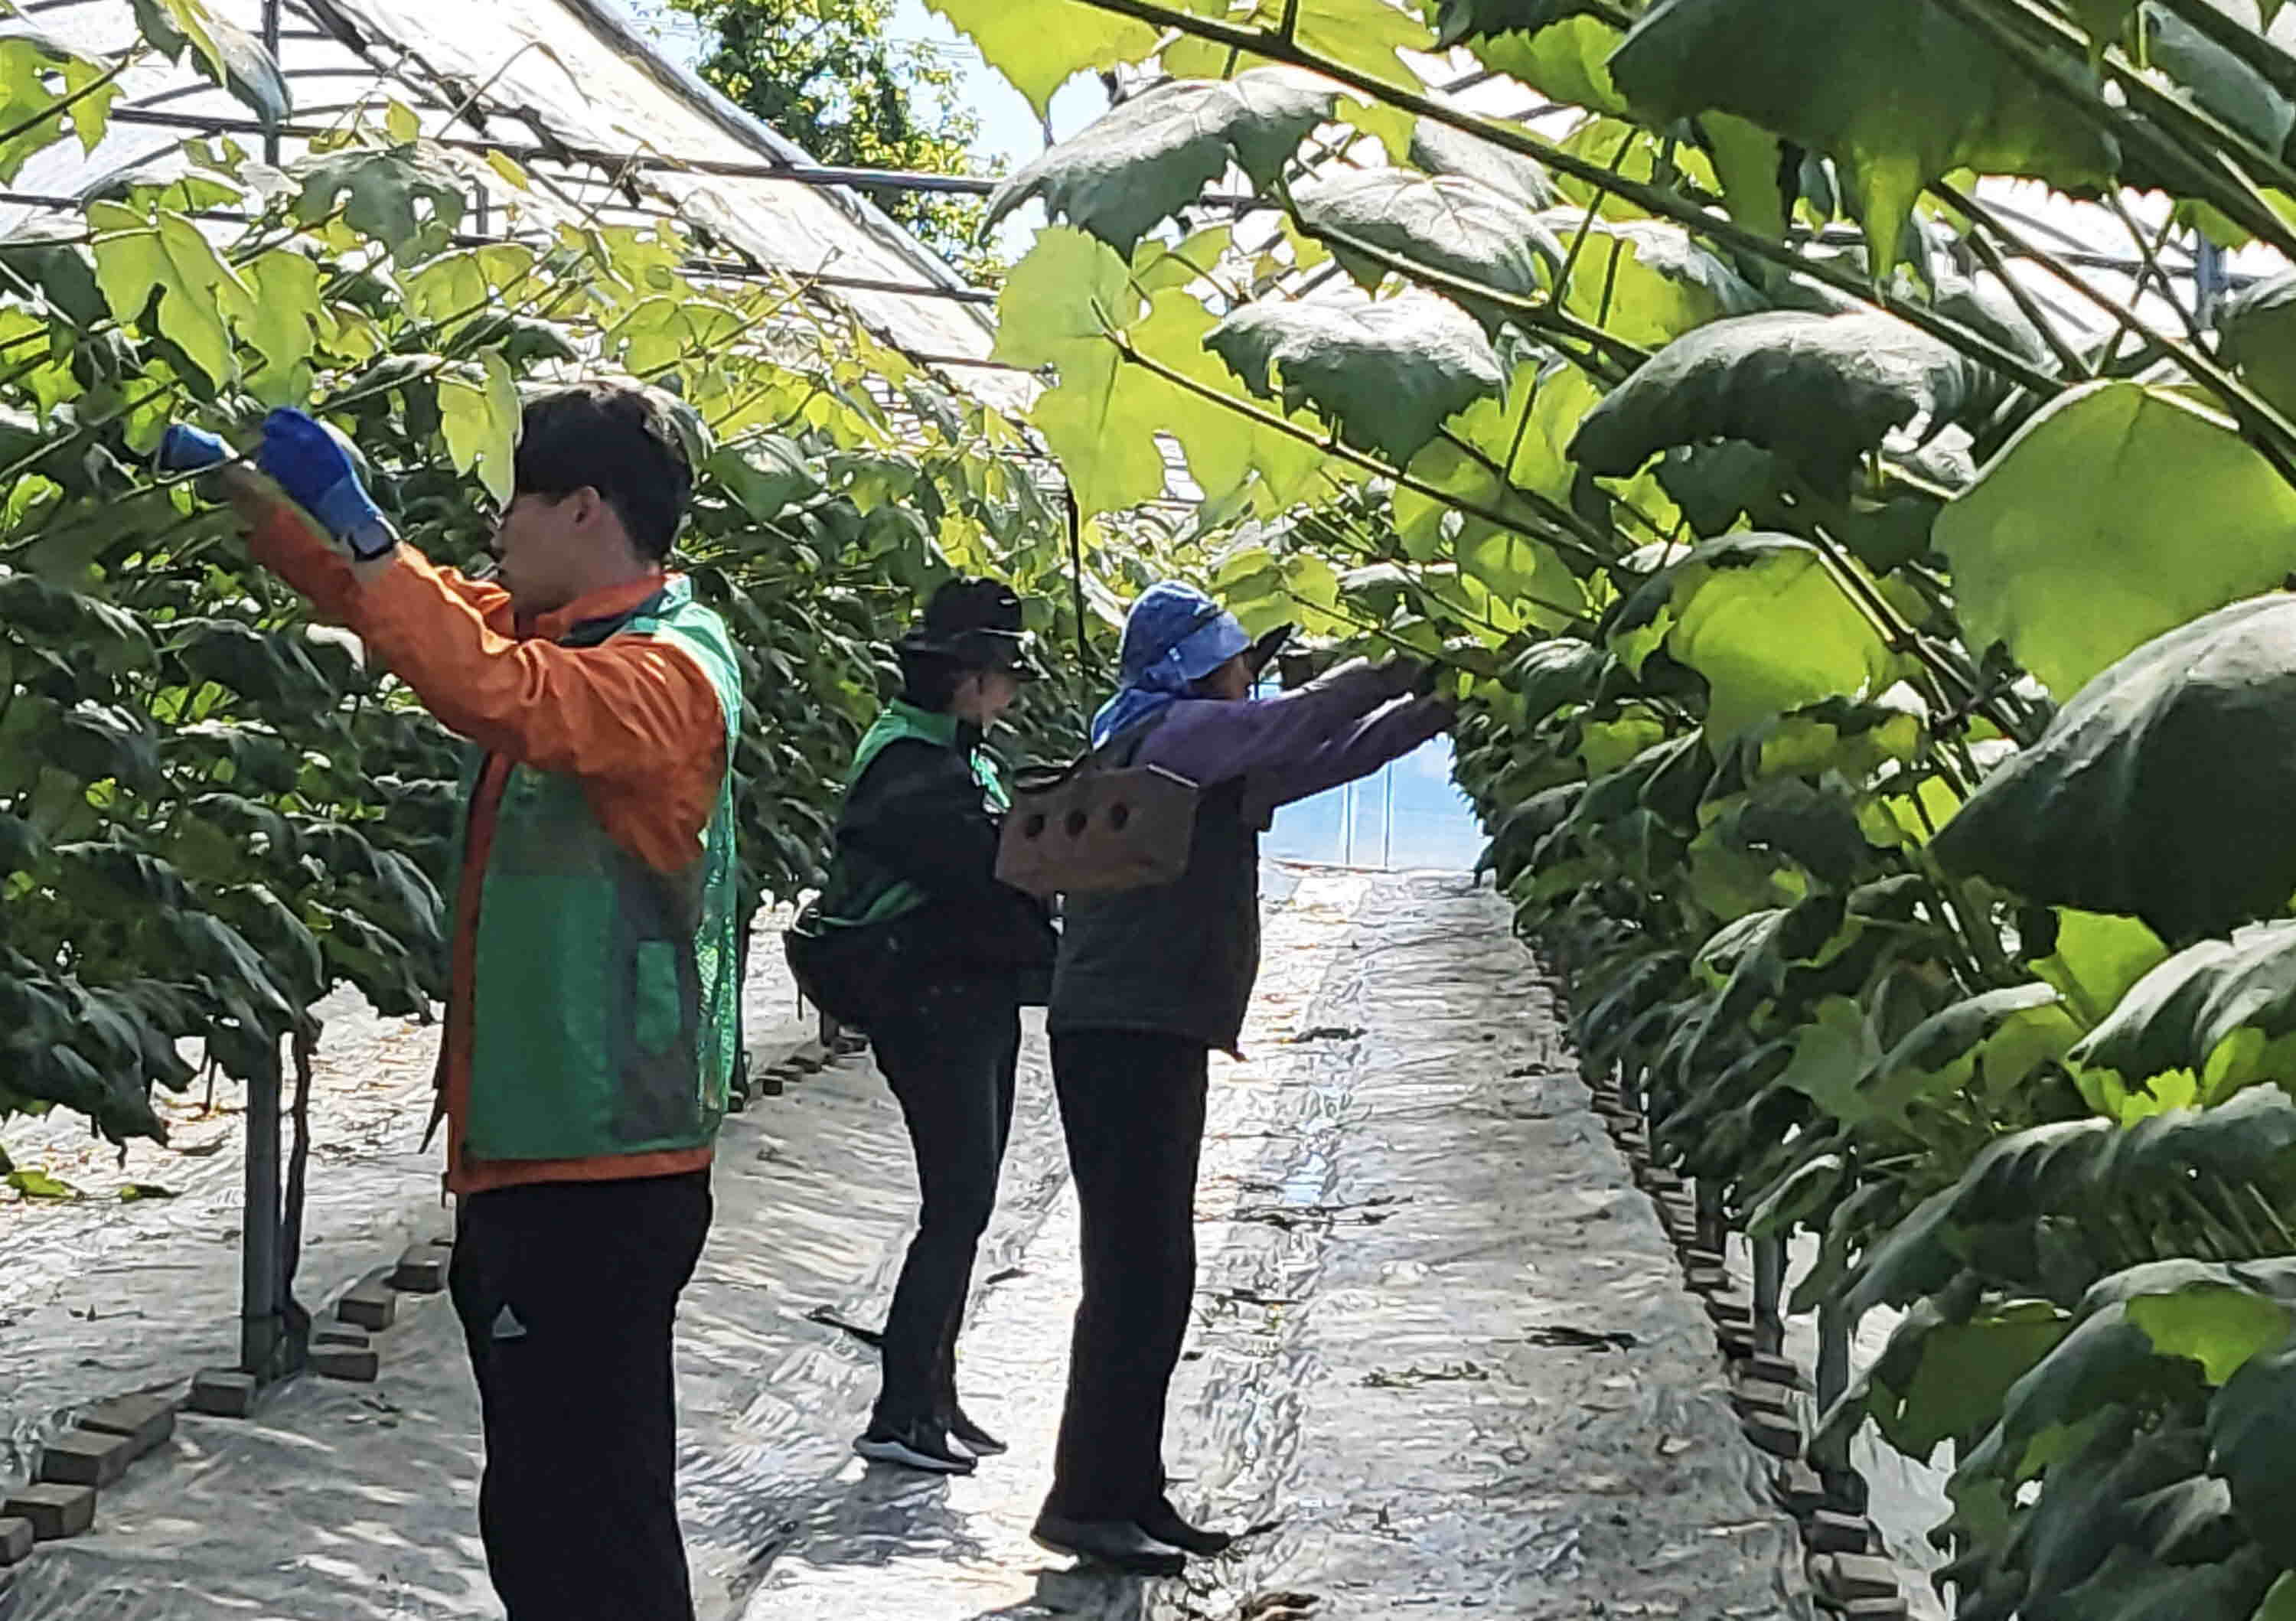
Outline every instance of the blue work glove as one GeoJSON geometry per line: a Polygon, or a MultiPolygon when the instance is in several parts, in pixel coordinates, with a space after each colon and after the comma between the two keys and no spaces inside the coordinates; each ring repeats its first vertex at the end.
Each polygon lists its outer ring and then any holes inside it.
{"type": "Polygon", "coordinates": [[[266,416],[257,465],[361,560],[381,557],[397,544],[397,535],[362,485],[349,452],[325,426],[300,411],[281,407],[266,416]]]}
{"type": "Polygon", "coordinates": [[[158,470],[164,474],[201,471],[226,461],[233,454],[229,446],[217,436],[188,424],[171,424],[165,431],[155,458],[158,470]]]}

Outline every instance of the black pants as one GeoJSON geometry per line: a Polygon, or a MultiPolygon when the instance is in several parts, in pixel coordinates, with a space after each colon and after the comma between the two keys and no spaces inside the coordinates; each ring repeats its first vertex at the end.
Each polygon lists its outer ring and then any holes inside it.
{"type": "Polygon", "coordinates": [[[1186,1038],[1104,1030],[1056,1034],[1052,1044],[1055,1083],[1081,1214],[1082,1298],[1074,1325],[1068,1387],[1046,1513],[1086,1520],[1131,1519],[1147,1511],[1165,1490],[1161,1447],[1168,1388],[1188,1326],[1195,1280],[1194,1195],[1206,1117],[1208,1049],[1186,1038]]]}
{"type": "Polygon", "coordinates": [[[513,1187],[476,1194],[462,1201],[449,1281],[481,1396],[486,1450],[479,1515],[490,1574],[511,1621],[689,1621],[693,1612],[676,1498],[676,1406],[671,1333],[679,1294],[693,1272],[713,1209],[707,1170],[666,1177],[513,1187]]]}
{"type": "Polygon", "coordinates": [[[955,1401],[955,1350],[980,1240],[992,1215],[1012,1121],[1021,1034],[1018,1004],[1012,987],[993,982],[946,982],[923,987],[898,1017],[873,1021],[870,1033],[877,1061],[902,1109],[918,1167],[922,1196],[921,1225],[908,1249],[884,1329],[882,1386],[875,1417],[880,1423],[899,1426],[921,1420],[946,1419],[955,1401]]]}

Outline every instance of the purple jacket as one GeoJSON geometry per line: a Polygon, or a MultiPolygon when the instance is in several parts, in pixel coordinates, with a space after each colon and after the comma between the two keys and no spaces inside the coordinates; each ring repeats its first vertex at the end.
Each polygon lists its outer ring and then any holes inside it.
{"type": "Polygon", "coordinates": [[[1136,763],[1160,765],[1208,789],[1240,776],[1246,779],[1244,810],[1249,826],[1266,827],[1276,808],[1368,774],[1439,733],[1448,722],[1448,708],[1439,700],[1407,697],[1408,676],[1359,661],[1339,667],[1303,687],[1272,698],[1234,700],[1182,699],[1172,704],[1143,743],[1136,763]]]}

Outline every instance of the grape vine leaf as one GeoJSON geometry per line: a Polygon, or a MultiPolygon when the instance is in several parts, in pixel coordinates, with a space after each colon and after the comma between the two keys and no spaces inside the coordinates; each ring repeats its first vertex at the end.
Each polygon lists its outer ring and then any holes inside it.
{"type": "Polygon", "coordinates": [[[2296,127],[2296,106],[2254,68],[2168,9],[2156,4],[2145,6],[2148,61],[2188,92],[2194,103],[2268,151],[2279,153],[2296,127]]]}
{"type": "Polygon", "coordinates": [[[1711,111],[1730,112],[1832,157],[1857,180],[1875,265],[1894,266],[1913,204],[1925,185],[1959,168],[2042,179],[2064,187],[2110,184],[2119,157],[2110,141],[2063,111],[2012,58],[1928,0],[1661,0],[1645,12],[1609,62],[1614,79],[1641,111],[1660,124],[1711,111]]]}
{"type": "Polygon", "coordinates": [[[156,288],[162,295],[157,315],[158,328],[215,382],[226,382],[236,374],[232,340],[225,321],[225,307],[249,308],[249,290],[197,226],[181,216],[164,212],[151,220],[121,204],[97,201],[87,206],[98,282],[115,317],[126,324],[137,321],[156,288]]]}
{"type": "Polygon", "coordinates": [[[1357,305],[1316,300],[1250,305],[1226,316],[1204,340],[1253,393],[1266,398],[1281,395],[1288,410],[1310,402],[1347,443],[1405,464],[1438,433],[1445,419],[1503,386],[1504,375],[1490,345],[1472,320],[1453,305],[1422,292],[1357,305]]]}
{"type": "Polygon", "coordinates": [[[141,34],[165,54],[180,61],[187,45],[210,76],[267,124],[282,122],[292,112],[292,96],[277,63],[266,47],[202,0],[131,0],[141,34]]]}
{"type": "Polygon", "coordinates": [[[1951,562],[1963,621],[1975,650],[1997,641],[2061,700],[2143,643],[2232,601],[2280,584],[2296,567],[2296,491],[2228,425],[2174,395],[2131,382],[2100,381],[2068,391],[2038,412],[1937,520],[1934,543],[1951,562]],[[2161,467],[2179,469],[2177,480],[2160,479],[2161,467]],[[2196,529],[2207,535],[2206,546],[2191,544],[2196,529]]]}
{"type": "Polygon", "coordinates": [[[1119,105],[999,184],[987,204],[989,226],[1030,199],[1041,200],[1052,219],[1081,226],[1127,256],[1151,228],[1189,202],[1234,163],[1262,186],[1272,182],[1308,134],[1331,116],[1335,94],[1329,83],[1291,68],[1264,68],[1244,73],[1231,81],[1182,79],[1163,84],[1119,105]]]}
{"type": "Polygon", "coordinates": [[[2267,1547],[2280,1547],[2287,1526],[2296,1522],[2296,1481],[2285,1465],[2291,1446],[2296,1446],[2296,1344],[2284,1343],[2251,1359],[2226,1385],[2210,1408],[2209,1425],[2212,1465],[2230,1484],[2235,1510],[2251,1535],[2267,1547]]]}
{"type": "Polygon", "coordinates": [[[497,352],[485,354],[477,378],[445,373],[438,378],[438,398],[441,426],[454,466],[461,473],[476,472],[499,506],[508,504],[513,494],[513,463],[521,408],[509,366],[497,352]]]}
{"type": "Polygon", "coordinates": [[[2276,594],[2228,606],[2149,642],[2084,685],[2034,746],[2013,755],[1982,782],[1932,848],[1950,869],[1992,877],[2034,902],[2138,917],[2172,945],[2226,934],[2242,922],[2280,915],[2296,888],[2296,845],[2277,837],[2296,791],[2296,598],[2276,594]]]}
{"type": "Polygon", "coordinates": [[[1995,1115],[2041,1064],[2062,1059],[2083,1034],[2054,987],[2034,984],[1987,992],[1956,1003],[1927,1019],[1905,1036],[1860,1083],[1860,1089],[1881,1117],[1902,1120],[1912,1104],[1961,1092],[1982,1077],[1976,1094],[1995,1115]]]}
{"type": "Polygon", "coordinates": [[[1553,205],[1560,196],[1546,169],[1534,160],[1492,142],[1431,119],[1418,120],[1410,146],[1410,162],[1428,174],[1471,178],[1535,211],[1553,205]]]}
{"type": "Polygon", "coordinates": [[[1077,0],[1039,0],[1029,4],[1013,4],[1012,0],[926,0],[926,5],[978,45],[983,59],[1021,93],[1041,119],[1047,114],[1054,94],[1075,75],[1140,61],[1155,52],[1158,36],[1152,26],[1077,0]]]}
{"type": "Polygon", "coordinates": [[[1603,9],[1600,0],[1431,0],[1439,44],[1447,48],[1469,40],[1516,31],[1537,32],[1575,15],[1596,13],[1603,9]]]}
{"type": "Polygon", "coordinates": [[[299,221],[313,226],[332,216],[340,198],[343,219],[355,230],[387,246],[398,262],[409,265],[447,245],[460,224],[466,202],[465,180],[433,143],[421,142],[390,148],[354,148],[299,162],[292,169],[300,188],[294,207],[299,221]]]}
{"type": "Polygon", "coordinates": [[[1556,209],[1543,217],[1546,225],[1576,250],[1564,299],[1566,309],[1628,343],[1659,348],[1719,318],[1749,315],[1767,309],[1767,300],[1724,261],[1675,225],[1654,220],[1615,220],[1556,209]]]}
{"type": "MultiPolygon", "coordinates": [[[[1374,291],[1390,272],[1387,264],[1350,249],[1357,242],[1390,257],[1519,300],[1529,299],[1563,264],[1563,248],[1550,229],[1519,201],[1472,178],[1390,169],[1337,170],[1298,184],[1293,194],[1305,229],[1324,239],[1359,285],[1374,291]]],[[[1509,317],[1508,304],[1445,286],[1434,290],[1451,299],[1494,333],[1509,317]]]]}
{"type": "Polygon", "coordinates": [[[2182,1072],[2198,1103],[2213,1103],[2255,1081],[2276,1078],[2296,1051],[2296,924],[2283,921],[2243,927],[2227,939],[2202,941],[2161,963],[2132,987],[2075,1052],[2085,1091],[2097,1090],[2092,1101],[2125,1118],[2129,1098],[2161,1077],[2182,1072]]]}
{"type": "Polygon", "coordinates": [[[1718,320],[1677,339],[1640,368],[1588,418],[1572,448],[1572,457],[1600,476],[1630,475],[1662,449],[1719,439],[1741,439],[1784,454],[1822,488],[1844,488],[1859,458],[1901,429],[1918,438],[1981,399],[1983,374],[1950,348],[1881,313],[1829,317],[1793,312],[1773,312],[1718,320]]]}
{"type": "Polygon", "coordinates": [[[1507,75],[1559,102],[1611,116],[1628,117],[1632,107],[1613,79],[1609,63],[1622,38],[1618,29],[1591,15],[1578,15],[1532,33],[1513,32],[1487,37],[1472,45],[1472,54],[1487,67],[1507,75]]]}
{"type": "Polygon", "coordinates": [[[2296,413],[2296,270],[2261,279],[2239,291],[2225,304],[2220,319],[2223,359],[2241,371],[2243,380],[2284,414],[2296,413]]]}
{"type": "MultiPolygon", "coordinates": [[[[1397,86],[1417,91],[1421,82],[1398,53],[1433,51],[1434,36],[1415,12],[1390,0],[1232,0],[1223,8],[1218,0],[1195,0],[1187,9],[1231,27],[1275,32],[1289,23],[1294,43],[1318,56],[1397,86]]],[[[1259,57],[1197,36],[1186,35],[1165,45],[1160,61],[1166,72],[1181,77],[1217,78],[1259,64],[1259,57]]]]}
{"type": "Polygon", "coordinates": [[[1716,753],[1769,716],[1830,698],[1863,699],[1889,686],[1896,663],[1872,625],[1846,595],[1815,548],[1794,536],[1748,534],[1703,543],[1636,592],[1620,611],[1609,635],[1611,649],[1637,671],[1660,641],[1674,659],[1703,675],[1710,690],[1706,736],[1716,753]]]}

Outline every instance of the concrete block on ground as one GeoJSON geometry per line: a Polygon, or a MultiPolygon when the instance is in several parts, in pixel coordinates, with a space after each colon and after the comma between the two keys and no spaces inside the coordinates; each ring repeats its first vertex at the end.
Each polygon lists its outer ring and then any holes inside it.
{"type": "Polygon", "coordinates": [[[435,1294],[444,1290],[452,1252],[426,1244],[417,1244],[406,1250],[394,1268],[388,1281],[391,1289],[406,1293],[435,1294]]]}
{"type": "Polygon", "coordinates": [[[785,1089],[783,1080],[768,1071],[760,1076],[758,1080],[758,1093],[761,1097],[778,1097],[783,1095],[785,1089]]]}
{"type": "Polygon", "coordinates": [[[37,1542],[45,1542],[78,1536],[92,1527],[98,1494],[87,1486],[38,1483],[18,1487],[0,1505],[0,1516],[29,1521],[37,1542]]]}
{"type": "Polygon", "coordinates": [[[32,1553],[37,1540],[32,1524],[22,1517],[0,1518],[0,1568],[19,1564],[32,1553]]]}
{"type": "Polygon", "coordinates": [[[1908,1603],[1903,1597],[1891,1598],[1866,1598],[1850,1601],[1843,1607],[1842,1614],[1852,1621],[1905,1621],[1910,1613],[1908,1603]]]}
{"type": "Polygon", "coordinates": [[[76,1429],[55,1436],[42,1443],[35,1478],[45,1483],[99,1488],[112,1485],[124,1475],[130,1461],[137,1455],[131,1437],[76,1429]]]}
{"type": "Polygon", "coordinates": [[[1726,1270],[1718,1265],[1691,1267],[1685,1271],[1685,1281],[1691,1289],[1702,1295],[1714,1295],[1727,1290],[1731,1283],[1730,1276],[1726,1270]]]}
{"type": "Polygon", "coordinates": [[[1789,1358],[1771,1353],[1760,1353],[1751,1358],[1746,1371],[1749,1377],[1786,1386],[1798,1390],[1807,1388],[1807,1382],[1799,1366],[1789,1358]]]}
{"type": "Polygon", "coordinates": [[[379,1375],[379,1353],[371,1347],[315,1344],[308,1352],[308,1365],[313,1372],[322,1377],[361,1382],[373,1382],[379,1375]]]}
{"type": "Polygon", "coordinates": [[[312,1336],[312,1345],[316,1346],[345,1346],[360,1348],[365,1347],[371,1344],[369,1331],[356,1325],[337,1322],[323,1323],[316,1329],[312,1336]]]}
{"type": "Polygon", "coordinates": [[[1874,1530],[1868,1522],[1861,1518],[1822,1509],[1812,1516],[1806,1532],[1809,1545],[1814,1551],[1825,1553],[1866,1553],[1874,1550],[1874,1530]]]}
{"type": "Polygon", "coordinates": [[[1791,1388],[1759,1380],[1745,1380],[1735,1386],[1731,1396],[1732,1404],[1743,1415],[1767,1413],[1792,1422],[1795,1412],[1795,1394],[1791,1388]]]}
{"type": "Polygon", "coordinates": [[[356,1286],[342,1296],[337,1304],[336,1315],[340,1321],[374,1331],[389,1329],[396,1320],[397,1299],[390,1289],[381,1282],[368,1281],[356,1286]]]}
{"type": "Polygon", "coordinates": [[[194,1377],[187,1404],[192,1411],[212,1416],[245,1417],[253,1410],[258,1387],[253,1375],[234,1370],[208,1370],[194,1377]]]}
{"type": "Polygon", "coordinates": [[[804,1044],[790,1054],[783,1062],[799,1075],[811,1075],[828,1066],[832,1054],[816,1042],[804,1044]]]}
{"type": "Polygon", "coordinates": [[[1832,1500],[1822,1479],[1815,1470],[1799,1458],[1786,1461],[1775,1474],[1772,1484],[1774,1496],[1797,1519],[1805,1520],[1826,1507],[1832,1500]]]}
{"type": "Polygon", "coordinates": [[[185,1398],[173,1392],[139,1394],[100,1402],[79,1415],[79,1428],[106,1434],[127,1437],[133,1444],[132,1456],[140,1457],[165,1443],[174,1433],[176,1414],[185,1398]]]}
{"type": "Polygon", "coordinates": [[[1780,1460],[1791,1460],[1800,1456],[1803,1442],[1799,1426],[1774,1414],[1756,1413],[1742,1419],[1742,1426],[1748,1438],[1759,1449],[1780,1460]]]}
{"type": "Polygon", "coordinates": [[[1862,1553],[1818,1554],[1811,1561],[1813,1575],[1824,1591],[1842,1605],[1859,1600],[1890,1600],[1900,1598],[1896,1568],[1889,1560],[1862,1553]]]}

